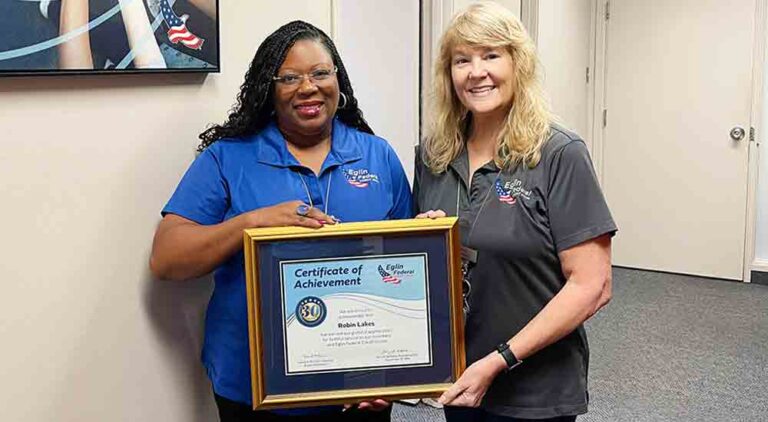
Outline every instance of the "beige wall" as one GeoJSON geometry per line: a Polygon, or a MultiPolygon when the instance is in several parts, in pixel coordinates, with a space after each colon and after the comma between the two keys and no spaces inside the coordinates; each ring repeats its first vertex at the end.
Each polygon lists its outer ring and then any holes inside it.
{"type": "Polygon", "coordinates": [[[205,77],[155,75],[0,79],[0,276],[3,284],[0,299],[0,392],[2,421],[210,421],[216,419],[208,384],[199,362],[203,314],[211,285],[207,280],[184,283],[152,282],[146,265],[153,231],[159,219],[159,211],[193,157],[198,134],[208,122],[221,121],[232,103],[247,66],[259,42],[280,24],[299,17],[330,29],[330,1],[298,0],[275,2],[244,0],[222,0],[221,5],[222,73],[205,77]]]}

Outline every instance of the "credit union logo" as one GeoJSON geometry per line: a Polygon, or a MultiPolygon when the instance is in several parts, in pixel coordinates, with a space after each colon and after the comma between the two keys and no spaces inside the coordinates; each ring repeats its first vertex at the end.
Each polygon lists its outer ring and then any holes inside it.
{"type": "Polygon", "coordinates": [[[364,188],[368,187],[370,183],[378,183],[379,179],[377,175],[372,173],[367,169],[344,169],[343,172],[345,179],[349,184],[358,188],[364,188]]]}

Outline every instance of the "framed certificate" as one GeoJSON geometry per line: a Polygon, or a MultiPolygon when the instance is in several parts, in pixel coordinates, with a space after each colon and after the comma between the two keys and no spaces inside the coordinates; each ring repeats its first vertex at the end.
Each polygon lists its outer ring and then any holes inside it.
{"type": "Polygon", "coordinates": [[[244,232],[252,385],[254,409],[279,408],[348,403],[377,398],[391,399],[437,396],[461,375],[465,364],[459,246],[456,218],[443,218],[353,223],[343,223],[318,229],[291,227],[249,229],[244,232]]]}

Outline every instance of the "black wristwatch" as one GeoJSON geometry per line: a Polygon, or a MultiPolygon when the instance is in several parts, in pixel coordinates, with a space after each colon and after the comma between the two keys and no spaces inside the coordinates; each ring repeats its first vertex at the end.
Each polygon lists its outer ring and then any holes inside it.
{"type": "Polygon", "coordinates": [[[503,342],[496,347],[496,351],[503,357],[507,365],[507,371],[509,371],[521,364],[523,362],[517,358],[511,350],[507,342],[503,342]]]}

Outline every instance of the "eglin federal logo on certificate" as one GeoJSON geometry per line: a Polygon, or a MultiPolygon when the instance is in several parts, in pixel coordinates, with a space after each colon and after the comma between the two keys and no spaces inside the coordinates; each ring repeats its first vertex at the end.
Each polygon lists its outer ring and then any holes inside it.
{"type": "Polygon", "coordinates": [[[432,365],[432,343],[430,326],[427,254],[413,253],[324,259],[281,261],[280,266],[286,375],[365,370],[376,368],[400,368],[426,366],[432,365]]]}

